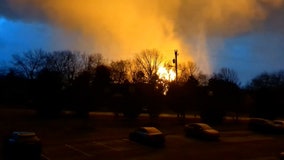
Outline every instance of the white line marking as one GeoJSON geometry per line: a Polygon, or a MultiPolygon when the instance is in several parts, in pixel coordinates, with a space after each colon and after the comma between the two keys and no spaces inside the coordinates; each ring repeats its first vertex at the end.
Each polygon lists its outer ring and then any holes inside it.
{"type": "Polygon", "coordinates": [[[91,157],[94,155],[90,154],[89,154],[85,152],[70,145],[66,144],[65,143],[66,148],[67,146],[68,148],[80,153],[86,156],[87,157],[91,157]]]}
{"type": "Polygon", "coordinates": [[[41,158],[42,157],[47,160],[51,160],[46,156],[47,155],[41,154],[41,158]]]}
{"type": "Polygon", "coordinates": [[[92,142],[97,145],[99,145],[107,148],[115,151],[120,151],[120,149],[115,148],[100,142],[94,142],[96,141],[92,142]]]}

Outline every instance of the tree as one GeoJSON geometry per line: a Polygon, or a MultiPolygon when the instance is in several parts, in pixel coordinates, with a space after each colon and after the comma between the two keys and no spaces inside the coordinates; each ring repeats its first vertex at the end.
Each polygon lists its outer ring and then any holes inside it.
{"type": "Polygon", "coordinates": [[[23,73],[24,77],[31,80],[35,79],[35,78],[40,71],[45,67],[46,61],[46,57],[47,53],[44,51],[40,49],[36,50],[33,50],[25,52],[24,52],[21,54],[16,54],[12,55],[12,62],[14,65],[16,70],[23,73]]]}
{"type": "Polygon", "coordinates": [[[168,94],[167,95],[168,103],[173,110],[173,111],[177,113],[177,117],[181,119],[181,120],[185,120],[185,114],[189,111],[196,111],[199,106],[200,100],[200,92],[200,88],[199,81],[193,76],[189,76],[188,80],[184,83],[170,83],[169,90],[168,94]]]}
{"type": "Polygon", "coordinates": [[[255,102],[253,107],[252,108],[251,115],[266,118],[272,119],[277,117],[278,116],[283,116],[283,114],[282,114],[284,110],[282,106],[284,105],[284,75],[284,71],[278,71],[280,72],[268,73],[263,73],[259,75],[252,79],[251,83],[246,87],[250,94],[253,98],[255,102]]]}
{"type": "Polygon", "coordinates": [[[158,70],[160,64],[162,63],[163,57],[156,49],[151,49],[153,50],[145,49],[147,50],[143,50],[140,54],[137,54],[135,58],[135,63],[137,67],[137,69],[143,72],[147,80],[147,82],[150,82],[154,75],[155,77],[158,70]]]}
{"type": "Polygon", "coordinates": [[[277,71],[279,72],[271,73],[266,73],[266,72],[259,75],[252,79],[252,80],[248,87],[258,90],[258,89],[271,88],[283,88],[284,86],[284,71],[277,71]]]}
{"type": "Polygon", "coordinates": [[[198,79],[200,86],[207,86],[209,81],[209,76],[200,72],[197,76],[196,78],[198,79]]]}
{"type": "Polygon", "coordinates": [[[237,73],[232,69],[228,68],[221,68],[219,72],[218,73],[213,75],[213,78],[223,80],[227,82],[230,82],[235,84],[238,85],[240,84],[237,73]]]}
{"type": "Polygon", "coordinates": [[[240,105],[240,88],[238,85],[238,78],[236,72],[230,69],[224,68],[222,68],[218,73],[214,73],[212,77],[209,79],[208,88],[208,98],[207,103],[208,103],[203,110],[203,119],[220,123],[222,119],[226,112],[230,111],[236,113],[236,118],[238,118],[239,109],[238,109],[240,105]],[[218,115],[217,117],[215,116],[218,115]]]}
{"type": "Polygon", "coordinates": [[[83,118],[88,118],[88,114],[91,109],[93,109],[95,108],[92,108],[94,103],[94,97],[92,89],[92,84],[91,84],[94,77],[93,76],[91,72],[87,71],[82,71],[84,72],[80,72],[79,74],[74,80],[72,84],[73,85],[69,87],[68,90],[69,99],[66,101],[71,101],[71,105],[70,105],[74,111],[75,111],[77,116],[83,118]]]}
{"type": "Polygon", "coordinates": [[[78,73],[82,71],[83,69],[81,58],[82,58],[80,52],[74,52],[67,50],[63,50],[65,51],[55,51],[51,53],[48,55],[46,67],[48,70],[62,73],[63,76],[64,74],[64,78],[67,82],[71,83],[71,82],[78,74],[78,73]]]}
{"type": "Polygon", "coordinates": [[[28,93],[29,88],[28,84],[29,80],[28,80],[22,76],[21,76],[12,69],[11,69],[4,74],[0,76],[0,103],[5,104],[3,103],[10,104],[26,104],[28,101],[30,97],[29,92],[28,93]]]}
{"type": "Polygon", "coordinates": [[[36,79],[35,84],[35,91],[34,96],[35,104],[35,108],[41,116],[58,116],[62,109],[62,105],[63,99],[62,95],[63,81],[61,72],[51,71],[47,69],[42,69],[44,70],[40,71],[36,79]]]}
{"type": "Polygon", "coordinates": [[[94,79],[92,83],[95,94],[95,97],[97,104],[102,105],[104,105],[110,102],[107,100],[109,100],[111,96],[111,86],[112,82],[111,77],[111,72],[110,67],[109,67],[105,65],[101,65],[97,67],[95,72],[94,79]]]}
{"type": "Polygon", "coordinates": [[[133,83],[145,83],[146,82],[146,78],[144,72],[140,70],[136,71],[133,71],[132,74],[132,79],[133,83]]]}
{"type": "Polygon", "coordinates": [[[103,65],[105,60],[104,59],[102,55],[102,54],[97,53],[99,54],[82,54],[82,59],[84,66],[84,71],[86,71],[90,72],[95,73],[95,70],[98,66],[103,65]]]}
{"type": "Polygon", "coordinates": [[[130,61],[125,60],[121,60],[119,61],[115,61],[111,62],[110,66],[111,68],[111,75],[112,79],[114,82],[115,83],[121,84],[125,82],[125,81],[129,81],[130,71],[130,65],[131,67],[130,61]]]}
{"type": "Polygon", "coordinates": [[[193,76],[196,77],[198,76],[200,72],[198,67],[196,63],[189,61],[187,63],[179,64],[178,69],[179,67],[180,73],[180,74],[178,78],[178,81],[182,82],[186,82],[188,79],[188,78],[193,76]]]}
{"type": "Polygon", "coordinates": [[[101,65],[97,67],[96,70],[94,80],[94,84],[98,85],[103,87],[110,84],[112,80],[111,79],[111,71],[110,67],[109,67],[105,65],[101,65]]]}

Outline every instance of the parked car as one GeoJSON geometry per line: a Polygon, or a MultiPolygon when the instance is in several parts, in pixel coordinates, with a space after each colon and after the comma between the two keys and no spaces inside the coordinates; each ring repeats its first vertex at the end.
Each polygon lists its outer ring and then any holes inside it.
{"type": "Polygon", "coordinates": [[[277,133],[283,134],[284,132],[284,120],[273,120],[273,122],[276,128],[277,133]]]}
{"type": "Polygon", "coordinates": [[[277,132],[278,128],[277,130],[277,125],[271,120],[266,119],[262,118],[252,118],[249,120],[248,127],[253,131],[264,133],[273,133],[277,132]]]}
{"type": "Polygon", "coordinates": [[[186,124],[184,128],[185,134],[186,136],[191,137],[198,138],[206,140],[218,140],[220,136],[220,134],[218,130],[212,128],[212,127],[205,123],[189,123],[191,124],[186,124]]]}
{"type": "Polygon", "coordinates": [[[284,160],[284,152],[280,152],[280,157],[279,155],[280,160],[284,160]]]}
{"type": "Polygon", "coordinates": [[[278,126],[276,127],[284,128],[284,120],[273,120],[274,125],[278,126]]]}
{"type": "Polygon", "coordinates": [[[134,130],[135,131],[130,132],[129,137],[130,140],[133,141],[143,144],[151,145],[156,146],[164,146],[165,142],[165,136],[160,130],[155,127],[140,127],[134,130]]]}
{"type": "Polygon", "coordinates": [[[38,137],[34,132],[17,132],[15,131],[8,135],[4,138],[3,151],[4,159],[12,160],[19,159],[39,160],[40,160],[41,156],[41,149],[42,151],[41,141],[38,137]]]}

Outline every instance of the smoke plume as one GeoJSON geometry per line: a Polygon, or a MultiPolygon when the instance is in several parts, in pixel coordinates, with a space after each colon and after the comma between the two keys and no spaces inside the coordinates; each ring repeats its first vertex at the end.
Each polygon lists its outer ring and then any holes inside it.
{"type": "Polygon", "coordinates": [[[80,35],[80,41],[78,41],[78,47],[87,42],[92,47],[94,51],[100,52],[105,56],[111,59],[123,59],[128,58],[144,49],[156,48],[168,58],[173,58],[175,49],[179,50],[179,55],[180,59],[193,60],[206,72],[210,71],[212,67],[208,58],[210,54],[208,47],[209,40],[217,47],[221,47],[224,39],[251,32],[255,30],[261,30],[272,14],[276,10],[283,9],[284,0],[181,0],[100,0],[0,0],[0,15],[4,16],[11,19],[20,20],[28,22],[36,22],[45,23],[52,26],[60,28],[67,33],[75,32],[80,35]]]}

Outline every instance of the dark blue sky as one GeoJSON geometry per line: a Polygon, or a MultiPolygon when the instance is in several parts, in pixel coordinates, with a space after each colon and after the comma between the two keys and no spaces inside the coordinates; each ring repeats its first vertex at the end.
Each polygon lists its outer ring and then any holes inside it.
{"type": "Polygon", "coordinates": [[[236,1],[218,0],[214,1],[208,0],[197,1],[193,0],[180,0],[173,2],[163,2],[159,0],[152,1],[147,3],[147,0],[134,2],[129,0],[125,0],[120,3],[114,0],[103,2],[99,0],[86,0],[84,5],[80,1],[54,0],[39,1],[29,0],[0,0],[0,60],[2,64],[9,63],[12,55],[35,49],[42,49],[47,51],[62,50],[66,49],[92,53],[102,53],[107,59],[122,59],[129,58],[135,53],[147,48],[156,48],[172,56],[173,47],[179,47],[180,55],[185,54],[192,58],[205,73],[212,73],[223,67],[227,67],[235,70],[243,84],[244,84],[259,73],[277,71],[284,68],[284,0],[240,0],[236,1]]]}
{"type": "Polygon", "coordinates": [[[76,48],[75,44],[77,38],[76,33],[65,34],[61,29],[52,27],[46,24],[37,22],[27,23],[23,21],[6,19],[4,16],[0,20],[0,49],[1,55],[0,60],[11,60],[11,55],[21,53],[30,50],[39,49],[43,49],[47,51],[62,50],[66,49],[75,50],[81,48],[76,48]]]}

